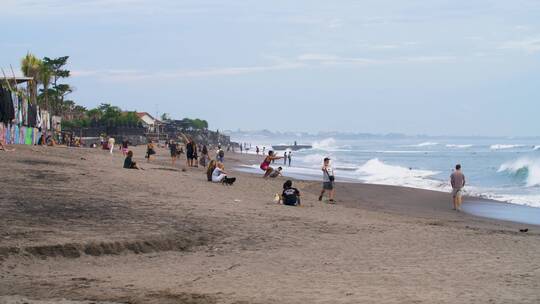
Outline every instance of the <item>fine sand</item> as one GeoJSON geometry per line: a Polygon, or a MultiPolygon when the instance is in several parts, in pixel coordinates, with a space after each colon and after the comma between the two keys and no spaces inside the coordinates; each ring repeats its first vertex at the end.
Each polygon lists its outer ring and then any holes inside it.
{"type": "MultiPolygon", "coordinates": [[[[237,303],[540,303],[540,227],[492,220],[450,211],[449,194],[397,187],[356,184],[339,184],[337,188],[337,205],[330,205],[316,201],[320,183],[298,181],[294,183],[303,193],[303,207],[288,207],[273,203],[274,194],[280,191],[284,178],[264,180],[259,176],[235,172],[238,182],[231,187],[208,183],[203,168],[189,168],[183,172],[185,159],[179,159],[175,168],[171,167],[167,150],[160,148],[156,159],[147,165],[144,159],[144,147],[134,147],[135,157],[145,171],[122,169],[123,158],[117,149],[114,156],[97,149],[17,146],[15,152],[0,152],[0,167],[3,174],[0,191],[0,303],[237,303]],[[518,232],[523,228],[529,228],[527,233],[518,232]]],[[[226,170],[241,162],[258,162],[255,156],[227,154],[226,170]]]]}

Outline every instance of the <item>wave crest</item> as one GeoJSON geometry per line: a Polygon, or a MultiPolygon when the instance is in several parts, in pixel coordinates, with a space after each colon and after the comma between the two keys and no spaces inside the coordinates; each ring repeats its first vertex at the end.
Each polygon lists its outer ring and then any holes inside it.
{"type": "Polygon", "coordinates": [[[499,167],[498,172],[505,172],[509,173],[518,178],[521,178],[525,180],[527,187],[540,186],[540,159],[522,158],[516,160],[504,163],[499,167]]]}
{"type": "Polygon", "coordinates": [[[447,144],[446,147],[449,148],[462,148],[460,149],[470,148],[474,145],[470,144],[447,144]]]}
{"type": "Polygon", "coordinates": [[[333,138],[328,138],[312,143],[313,150],[314,149],[326,151],[335,151],[339,149],[337,146],[336,140],[333,138]]]}
{"type": "Polygon", "coordinates": [[[491,145],[490,148],[492,150],[497,150],[510,149],[523,147],[525,145],[517,144],[493,144],[495,145],[491,145]]]}
{"type": "Polygon", "coordinates": [[[407,147],[421,147],[434,146],[439,144],[440,143],[432,142],[423,142],[415,145],[411,145],[407,147]]]}
{"type": "Polygon", "coordinates": [[[390,165],[383,162],[377,158],[373,158],[365,163],[356,170],[356,173],[360,175],[360,179],[366,182],[390,185],[406,186],[418,188],[431,189],[439,189],[443,186],[440,182],[430,179],[431,176],[438,174],[438,172],[425,170],[419,170],[398,166],[390,165]]]}

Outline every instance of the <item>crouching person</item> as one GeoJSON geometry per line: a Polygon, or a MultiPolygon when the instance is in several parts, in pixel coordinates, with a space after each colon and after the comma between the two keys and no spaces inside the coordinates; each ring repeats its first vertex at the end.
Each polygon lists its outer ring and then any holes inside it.
{"type": "Polygon", "coordinates": [[[292,186],[292,180],[288,180],[284,183],[283,188],[282,197],[282,201],[284,205],[293,206],[298,206],[301,204],[300,199],[300,194],[299,190],[293,187],[292,186]]]}

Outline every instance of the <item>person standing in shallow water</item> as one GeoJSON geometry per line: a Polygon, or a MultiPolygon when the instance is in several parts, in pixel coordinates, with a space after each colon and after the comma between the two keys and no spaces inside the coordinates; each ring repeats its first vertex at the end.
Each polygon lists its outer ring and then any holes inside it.
{"type": "Polygon", "coordinates": [[[289,151],[288,156],[288,164],[289,168],[291,166],[292,156],[292,151],[289,151]]]}
{"type": "Polygon", "coordinates": [[[451,184],[452,188],[453,206],[453,210],[460,211],[461,211],[462,197],[462,192],[463,188],[465,185],[465,177],[461,170],[461,166],[462,165],[458,164],[455,167],[455,171],[451,174],[450,179],[451,184]]]}

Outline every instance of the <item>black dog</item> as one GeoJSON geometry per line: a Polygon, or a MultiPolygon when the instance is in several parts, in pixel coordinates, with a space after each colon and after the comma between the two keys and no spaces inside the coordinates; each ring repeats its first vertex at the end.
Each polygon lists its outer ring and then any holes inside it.
{"type": "Polygon", "coordinates": [[[224,177],[222,181],[222,183],[223,185],[232,186],[236,180],[237,179],[233,177],[233,178],[224,177]]]}

